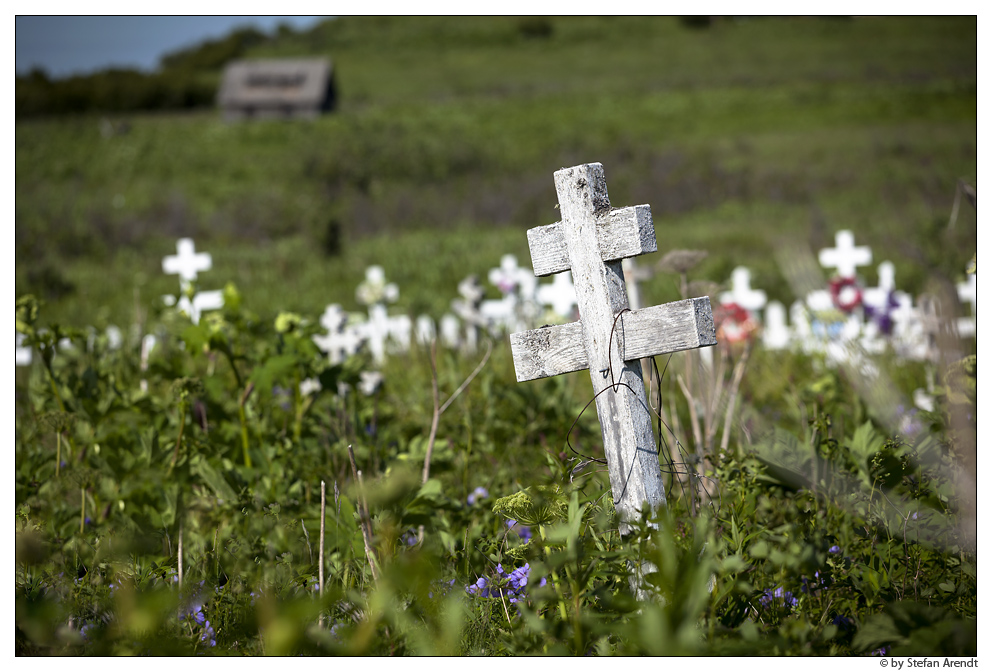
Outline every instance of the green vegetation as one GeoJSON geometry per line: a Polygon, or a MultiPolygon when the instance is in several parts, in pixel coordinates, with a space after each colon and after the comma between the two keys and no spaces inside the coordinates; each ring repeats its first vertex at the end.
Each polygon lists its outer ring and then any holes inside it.
{"type": "MultiPolygon", "coordinates": [[[[976,248],[975,210],[962,206],[953,229],[947,226],[959,177],[974,186],[977,169],[977,38],[975,17],[721,20],[709,24],[664,17],[552,18],[347,17],[269,37],[244,33],[167,57],[156,78],[182,77],[215,88],[221,64],[231,57],[329,55],[336,65],[338,109],[312,122],[224,123],[214,109],[76,107],[79,113],[34,115],[19,107],[28,83],[17,81],[15,221],[17,321],[36,357],[15,379],[16,647],[23,654],[626,654],[975,655],[976,575],[967,481],[975,462],[975,358],[937,373],[934,414],[878,407],[854,375],[803,355],[751,351],[726,452],[693,437],[690,404],[679,382],[696,363],[682,354],[658,363],[665,377],[655,384],[690,468],[704,469],[720,488],[693,495],[687,475],[668,474],[669,511],[620,540],[606,476],[594,464],[578,472],[575,451],[596,457],[600,430],[590,410],[564,438],[590,397],[587,373],[517,385],[505,340],[439,420],[427,482],[422,479],[433,414],[483,358],[421,350],[386,361],[383,387],[372,396],[336,394],[339,382],[355,387],[370,364],[362,355],[332,367],[310,341],[328,302],[352,309],[365,266],[378,262],[401,290],[397,310],[441,316],[468,273],[485,274],[507,252],[528,260],[525,229],[556,220],[553,170],[594,160],[604,163],[613,205],[651,204],[660,248],[708,251],[689,279],[724,282],[737,264],[752,268],[754,284],[782,302],[794,300],[774,253],[794,243],[819,250],[843,227],[896,266],[897,286],[915,294],[961,277],[976,248]],[[160,267],[180,236],[192,236],[215,264],[199,278],[202,289],[225,288],[227,306],[194,325],[159,301],[177,285],[160,267]],[[324,596],[316,596],[321,480],[327,484],[324,596]],[[644,578],[648,601],[636,603],[627,574],[647,561],[658,568],[644,578]],[[121,326],[126,340],[118,351],[85,330],[121,326]],[[146,371],[140,367],[140,332],[159,335],[146,371]],[[320,381],[321,392],[299,390],[307,379],[320,381]]],[[[904,400],[926,384],[927,366],[878,359],[890,393],[904,400]]],[[[659,272],[641,291],[651,304],[680,298],[677,276],[659,272]]],[[[743,352],[722,350],[726,387],[743,352]]],[[[699,377],[687,387],[707,403],[699,377]]],[[[663,458],[677,450],[664,430],[663,458]]]]}

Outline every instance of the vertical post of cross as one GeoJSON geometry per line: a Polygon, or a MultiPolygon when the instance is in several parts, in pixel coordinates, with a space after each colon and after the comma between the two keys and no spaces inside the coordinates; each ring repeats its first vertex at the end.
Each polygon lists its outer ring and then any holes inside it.
{"type": "Polygon", "coordinates": [[[665,497],[639,360],[624,362],[624,330],[621,323],[614,329],[615,318],[628,307],[621,260],[604,261],[600,252],[597,227],[612,212],[602,164],[588,164],[555,172],[554,176],[560,207],[564,238],[569,254],[577,302],[583,326],[583,343],[589,358],[589,367],[611,480],[617,510],[636,515],[646,502],[653,510],[665,505],[665,497]]]}

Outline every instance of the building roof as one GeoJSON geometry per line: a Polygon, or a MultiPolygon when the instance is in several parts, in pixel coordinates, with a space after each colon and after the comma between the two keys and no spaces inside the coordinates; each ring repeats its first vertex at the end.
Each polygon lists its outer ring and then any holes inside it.
{"type": "Polygon", "coordinates": [[[218,105],[225,110],[245,110],[254,111],[277,110],[307,110],[316,111],[326,109],[330,93],[332,68],[329,58],[301,59],[236,61],[227,64],[218,95],[218,105]]]}

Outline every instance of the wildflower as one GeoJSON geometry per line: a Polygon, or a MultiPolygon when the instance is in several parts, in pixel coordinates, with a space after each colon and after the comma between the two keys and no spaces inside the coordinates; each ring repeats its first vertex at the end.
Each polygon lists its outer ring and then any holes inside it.
{"type": "Polygon", "coordinates": [[[840,546],[836,545],[832,545],[828,550],[829,553],[833,554],[837,554],[841,552],[840,546]]]}
{"type": "Polygon", "coordinates": [[[530,541],[532,537],[532,533],[529,527],[524,525],[518,525],[518,520],[510,519],[506,521],[507,528],[515,530],[524,543],[526,543],[530,541]]]}
{"type": "Polygon", "coordinates": [[[216,646],[215,632],[209,621],[205,621],[203,633],[201,634],[200,641],[206,643],[208,646],[212,647],[216,646]]]}
{"type": "Polygon", "coordinates": [[[467,501],[468,505],[474,505],[478,501],[489,497],[489,494],[485,487],[479,486],[468,496],[467,501]]]}
{"type": "Polygon", "coordinates": [[[93,623],[86,623],[81,627],[79,631],[84,640],[90,641],[87,632],[93,627],[93,623]]]}
{"type": "Polygon", "coordinates": [[[798,599],[794,597],[791,591],[785,591],[783,587],[779,586],[772,591],[766,590],[763,595],[758,600],[763,606],[768,607],[777,602],[794,608],[798,603],[798,599]]]}
{"type": "Polygon", "coordinates": [[[881,648],[871,651],[869,655],[872,656],[886,656],[890,648],[882,646],[881,648]]]}
{"type": "Polygon", "coordinates": [[[865,315],[868,319],[874,321],[878,326],[881,333],[887,336],[891,336],[893,329],[893,324],[892,313],[895,308],[898,308],[899,304],[894,291],[889,291],[884,304],[881,306],[875,306],[863,303],[865,315]]]}
{"type": "Polygon", "coordinates": [[[842,615],[838,615],[833,618],[831,622],[842,630],[846,632],[852,631],[855,626],[853,621],[849,618],[842,615]]]}
{"type": "MultiPolygon", "coordinates": [[[[526,598],[525,589],[529,582],[530,567],[529,562],[507,574],[501,563],[496,566],[496,573],[492,580],[482,576],[473,584],[466,587],[466,591],[470,594],[482,597],[506,597],[510,603],[516,603],[520,600],[526,598]]],[[[538,586],[546,586],[546,579],[542,578],[538,586]]]]}
{"type": "Polygon", "coordinates": [[[485,577],[481,577],[473,584],[466,586],[466,591],[470,594],[482,597],[489,597],[488,585],[489,581],[485,577]]]}
{"type": "Polygon", "coordinates": [[[408,546],[412,546],[416,544],[418,540],[418,536],[414,530],[411,529],[402,535],[401,540],[404,544],[408,546]]]}
{"type": "MultiPolygon", "coordinates": [[[[455,579],[451,579],[450,581],[446,582],[439,582],[437,581],[433,582],[436,589],[440,591],[441,595],[446,595],[449,593],[455,582],[455,579]]],[[[433,599],[434,592],[432,589],[428,594],[429,599],[433,599]]]]}

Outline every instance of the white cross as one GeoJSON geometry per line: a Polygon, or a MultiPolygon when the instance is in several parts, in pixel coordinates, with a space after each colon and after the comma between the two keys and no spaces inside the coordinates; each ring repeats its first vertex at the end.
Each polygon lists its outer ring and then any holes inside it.
{"type": "Polygon", "coordinates": [[[537,278],[529,268],[519,267],[515,255],[507,254],[501,258],[501,266],[489,271],[489,281],[499,289],[503,296],[502,301],[484,301],[480,307],[482,314],[489,320],[492,327],[496,329],[502,328],[508,331],[525,328],[537,317],[536,300],[537,278]]]}
{"type": "Polygon", "coordinates": [[[737,267],[732,271],[730,292],[722,292],[719,298],[721,304],[735,303],[752,313],[758,318],[758,313],[765,305],[767,301],[766,293],[761,290],[753,290],[750,285],[751,271],[745,267],[737,267]]]}
{"type": "MultiPolygon", "coordinates": [[[[484,290],[475,275],[469,275],[458,284],[458,290],[461,298],[452,300],[451,305],[456,314],[465,322],[466,341],[465,345],[468,352],[474,352],[477,345],[479,329],[489,327],[490,323],[480,310],[481,304],[484,294],[484,290]]],[[[460,338],[455,334],[454,345],[451,345],[451,324],[450,319],[447,326],[448,331],[444,338],[449,347],[456,347],[460,338]]],[[[442,334],[445,335],[445,324],[442,318],[442,334]]],[[[457,330],[457,319],[455,322],[457,330]]]]}
{"type": "Polygon", "coordinates": [[[529,268],[519,267],[516,257],[511,254],[505,254],[501,259],[500,267],[491,269],[488,276],[490,283],[496,286],[502,294],[517,294],[524,300],[533,298],[537,283],[537,280],[529,268]]]}
{"type": "Polygon", "coordinates": [[[25,338],[25,335],[20,333],[16,333],[15,358],[15,366],[26,366],[31,364],[32,358],[32,352],[31,348],[23,347],[22,344],[25,338]]]}
{"type": "Polygon", "coordinates": [[[643,280],[649,279],[652,275],[652,271],[650,268],[640,267],[636,264],[635,258],[626,258],[622,260],[622,269],[624,274],[629,304],[631,309],[638,309],[642,307],[638,283],[643,280]]]}
{"type": "Polygon", "coordinates": [[[168,274],[179,274],[181,287],[186,288],[191,281],[196,279],[198,272],[209,270],[212,265],[211,255],[207,253],[196,253],[193,240],[189,238],[182,238],[177,241],[177,255],[171,255],[164,258],[162,263],[163,271],[168,274]]]}
{"type": "Polygon", "coordinates": [[[393,317],[388,316],[386,307],[381,304],[375,304],[369,307],[369,321],[356,326],[358,334],[366,338],[375,363],[382,363],[385,358],[385,345],[387,339],[392,339],[402,351],[408,350],[410,345],[411,320],[407,315],[401,315],[393,317]]]}
{"type": "Polygon", "coordinates": [[[429,346],[436,336],[436,331],[434,322],[428,315],[421,315],[416,319],[415,326],[416,342],[421,345],[429,346]]]}
{"type": "Polygon", "coordinates": [[[763,343],[766,348],[775,350],[787,348],[790,340],[790,333],[786,323],[785,307],[779,301],[770,301],[767,306],[763,331],[763,343]]]}
{"type": "Polygon", "coordinates": [[[593,163],[557,171],[554,175],[562,222],[530,229],[527,233],[535,275],[544,276],[568,270],[572,272],[581,321],[510,334],[510,343],[518,382],[587,369],[591,376],[615,506],[620,516],[620,533],[627,531],[646,504],[652,510],[665,505],[665,495],[639,359],[716,343],[710,300],[705,297],[629,311],[621,259],[658,250],[649,205],[615,209],[610,206],[602,164],[593,163]]]}
{"type": "Polygon", "coordinates": [[[219,309],[224,306],[223,293],[220,289],[196,293],[191,301],[185,293],[181,296],[176,307],[182,312],[186,313],[194,324],[198,324],[202,311],[219,309]]]}
{"type": "MultiPolygon", "coordinates": [[[[150,353],[156,344],[156,337],[152,334],[146,334],[141,341],[140,370],[143,374],[147,370],[150,353]]],[[[147,392],[147,381],[143,375],[140,381],[140,388],[142,392],[147,392]]]]}
{"type": "Polygon", "coordinates": [[[970,303],[972,316],[959,317],[957,322],[958,332],[961,336],[970,337],[975,335],[976,331],[977,287],[977,274],[969,274],[967,282],[956,285],[959,299],[963,302],[970,303]]]}
{"type": "Polygon", "coordinates": [[[542,305],[550,305],[555,314],[564,319],[572,319],[576,302],[575,291],[571,277],[571,273],[566,271],[555,275],[552,284],[539,286],[537,290],[537,302],[542,305]]]}
{"type": "Polygon", "coordinates": [[[323,352],[327,353],[332,364],[340,363],[349,356],[355,354],[365,340],[355,328],[346,326],[347,320],[347,315],[338,304],[330,304],[326,308],[320,320],[321,325],[328,331],[326,335],[316,335],[311,338],[323,352]]]}
{"type": "Polygon", "coordinates": [[[386,283],[384,269],[380,266],[374,265],[366,268],[365,281],[356,289],[356,297],[359,303],[369,306],[386,302],[395,302],[400,294],[396,283],[386,283]]]}
{"type": "Polygon", "coordinates": [[[854,247],[854,234],[848,230],[842,230],[836,233],[835,240],[836,248],[829,248],[819,251],[819,261],[822,266],[829,268],[836,268],[838,275],[844,278],[855,277],[856,267],[870,264],[872,259],[871,249],[866,246],[854,247]]]}
{"type": "Polygon", "coordinates": [[[878,267],[878,277],[879,275],[878,287],[874,288],[867,288],[863,290],[862,297],[863,303],[867,306],[883,311],[887,310],[887,304],[889,295],[895,288],[895,268],[893,263],[889,261],[883,261],[878,267]]]}
{"type": "MultiPolygon", "coordinates": [[[[446,347],[453,348],[457,348],[460,344],[460,324],[457,318],[449,313],[441,317],[440,326],[442,342],[446,347]]],[[[467,332],[475,334],[475,327],[467,327],[467,332]]]]}

